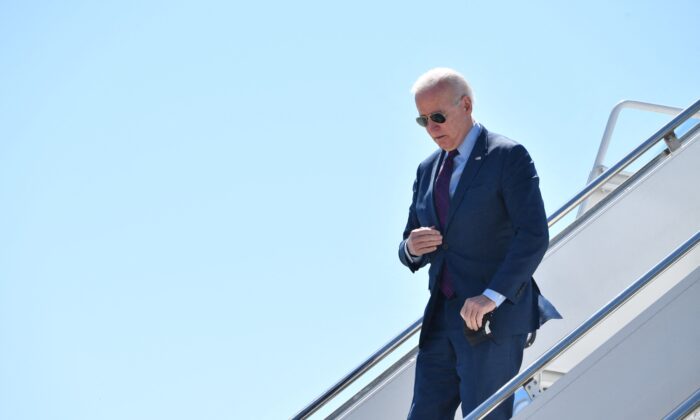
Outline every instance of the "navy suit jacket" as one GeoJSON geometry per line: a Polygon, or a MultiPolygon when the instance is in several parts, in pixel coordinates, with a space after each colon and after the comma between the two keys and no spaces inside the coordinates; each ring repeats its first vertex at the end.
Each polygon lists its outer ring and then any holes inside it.
{"type": "Polygon", "coordinates": [[[446,226],[440,226],[434,204],[434,185],[444,154],[439,149],[419,165],[413,189],[413,197],[399,252],[400,261],[414,272],[429,263],[429,288],[432,296],[426,307],[420,343],[428,331],[436,294],[441,293],[437,284],[443,265],[450,271],[456,296],[462,304],[468,298],[482,294],[489,287],[507,298],[494,313],[490,326],[495,337],[534,331],[547,319],[559,316],[555,309],[542,297],[532,276],[548,248],[549,240],[547,220],[539,187],[539,180],[533,161],[523,146],[501,135],[489,132],[484,128],[477,140],[465,167],[451,201],[446,226]],[[443,243],[437,250],[414,261],[408,259],[404,251],[405,242],[413,228],[437,226],[443,235],[443,243]]]}

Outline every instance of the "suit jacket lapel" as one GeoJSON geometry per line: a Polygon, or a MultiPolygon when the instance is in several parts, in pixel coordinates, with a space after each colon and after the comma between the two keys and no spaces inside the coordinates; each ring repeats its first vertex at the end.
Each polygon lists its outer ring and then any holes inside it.
{"type": "Polygon", "coordinates": [[[488,133],[486,129],[482,127],[482,130],[465,165],[464,169],[453,197],[451,198],[450,203],[447,221],[448,228],[450,223],[466,192],[469,186],[481,167],[486,158],[488,147],[488,133]]]}

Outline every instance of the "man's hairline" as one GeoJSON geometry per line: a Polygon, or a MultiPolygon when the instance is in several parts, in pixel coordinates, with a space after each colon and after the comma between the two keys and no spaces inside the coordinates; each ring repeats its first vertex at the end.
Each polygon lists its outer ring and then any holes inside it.
{"type": "Polygon", "coordinates": [[[462,74],[453,69],[444,67],[446,68],[435,68],[428,71],[419,76],[411,87],[411,91],[414,95],[414,100],[420,93],[443,86],[447,86],[458,98],[454,100],[458,103],[464,96],[468,97],[472,105],[474,101],[473,91],[469,83],[462,74]]]}
{"type": "Polygon", "coordinates": [[[435,83],[430,85],[425,85],[415,91],[413,100],[417,102],[418,95],[433,89],[446,88],[450,89],[452,95],[453,93],[455,97],[452,102],[453,107],[459,104],[465,96],[470,99],[470,103],[473,103],[473,98],[470,96],[468,91],[466,92],[458,90],[454,85],[447,80],[440,80],[435,83]]]}

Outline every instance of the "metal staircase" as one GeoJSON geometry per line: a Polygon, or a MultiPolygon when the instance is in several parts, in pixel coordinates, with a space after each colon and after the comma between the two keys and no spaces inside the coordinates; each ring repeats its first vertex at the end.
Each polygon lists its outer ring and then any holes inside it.
{"type": "MultiPolygon", "coordinates": [[[[627,330],[675,292],[700,265],[700,253],[694,245],[699,239],[700,222],[700,124],[695,124],[681,134],[676,134],[700,116],[700,100],[690,106],[609,169],[602,169],[601,164],[617,114],[624,104],[657,112],[672,112],[669,107],[625,101],[613,110],[591,177],[591,182],[549,218],[550,229],[572,211],[579,208],[578,218],[552,237],[549,249],[535,275],[542,291],[559,309],[565,319],[548,323],[539,331],[533,345],[525,351],[522,372],[468,417],[478,418],[517,389],[516,407],[524,416],[536,409],[538,419],[543,412],[537,405],[556,406],[548,400],[564,400],[566,393],[553,391],[563,383],[582,376],[573,374],[613,341],[620,340],[627,330]],[[664,151],[651,157],[635,172],[623,172],[655,146],[663,141],[667,145],[664,151]],[[617,185],[610,187],[610,181],[617,181],[617,185]],[[525,407],[534,396],[534,403],[525,407]]],[[[416,335],[422,323],[420,318],[293,418],[391,419],[405,418],[410,404],[416,351],[416,335]]],[[[683,362],[700,373],[700,357],[683,362]]],[[[642,386],[628,377],[622,386],[634,387],[642,386]]],[[[677,405],[691,394],[679,388],[678,393],[686,392],[677,405]]],[[[700,374],[697,374],[696,388],[700,390],[700,374]]]]}

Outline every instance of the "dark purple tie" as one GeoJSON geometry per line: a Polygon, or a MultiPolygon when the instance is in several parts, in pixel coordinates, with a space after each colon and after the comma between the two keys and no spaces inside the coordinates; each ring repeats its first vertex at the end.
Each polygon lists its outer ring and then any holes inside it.
{"type": "MultiPolygon", "coordinates": [[[[460,153],[456,149],[449,152],[444,161],[435,183],[434,196],[435,206],[443,235],[444,239],[445,228],[449,211],[450,197],[449,190],[450,182],[454,166],[454,158],[460,153]]],[[[453,282],[445,264],[443,264],[439,281],[439,286],[445,296],[449,298],[454,294],[453,282]]]]}

